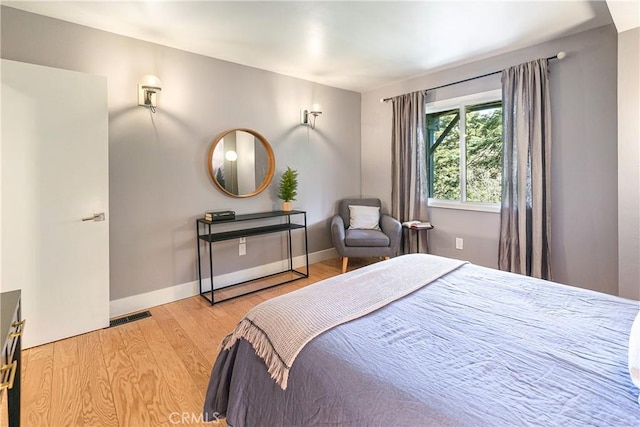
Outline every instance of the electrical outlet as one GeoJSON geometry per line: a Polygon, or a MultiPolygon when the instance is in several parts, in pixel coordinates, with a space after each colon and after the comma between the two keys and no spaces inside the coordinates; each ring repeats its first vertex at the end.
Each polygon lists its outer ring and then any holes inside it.
{"type": "Polygon", "coordinates": [[[239,243],[242,244],[246,243],[246,237],[240,237],[239,239],[239,243]]]}
{"type": "Polygon", "coordinates": [[[246,243],[241,243],[243,244],[239,244],[239,256],[242,256],[246,255],[246,243]]]}
{"type": "Polygon", "coordinates": [[[457,250],[463,250],[463,238],[456,238],[455,242],[455,246],[457,250]]]}

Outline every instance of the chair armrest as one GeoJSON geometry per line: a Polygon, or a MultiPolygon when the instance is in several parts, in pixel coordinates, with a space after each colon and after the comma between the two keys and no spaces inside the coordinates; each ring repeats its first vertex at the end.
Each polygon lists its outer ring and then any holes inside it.
{"type": "Polygon", "coordinates": [[[397,254],[401,239],[402,226],[400,222],[394,218],[386,214],[382,214],[380,220],[380,225],[383,232],[389,237],[390,241],[390,247],[393,253],[397,254]]]}
{"type": "Polygon", "coordinates": [[[345,230],[344,221],[340,215],[335,215],[331,221],[331,235],[334,246],[340,256],[344,256],[345,242],[345,230]]]}

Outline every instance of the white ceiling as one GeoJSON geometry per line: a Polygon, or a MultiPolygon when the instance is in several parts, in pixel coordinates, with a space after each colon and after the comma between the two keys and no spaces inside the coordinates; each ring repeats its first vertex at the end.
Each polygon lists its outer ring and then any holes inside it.
{"type": "Polygon", "coordinates": [[[618,0],[606,0],[611,15],[617,30],[620,33],[640,26],[640,0],[634,0],[622,1],[618,0]]]}
{"type": "Polygon", "coordinates": [[[8,6],[155,43],[354,91],[364,91],[393,82],[532,45],[611,23],[611,18],[605,1],[398,1],[394,2],[334,1],[305,1],[299,2],[277,1],[2,1],[8,6]]]}

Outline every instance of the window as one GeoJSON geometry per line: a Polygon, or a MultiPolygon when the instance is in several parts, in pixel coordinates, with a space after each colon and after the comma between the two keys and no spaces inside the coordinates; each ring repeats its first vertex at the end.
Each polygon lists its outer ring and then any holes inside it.
{"type": "Polygon", "coordinates": [[[472,204],[500,204],[501,194],[502,140],[502,108],[500,91],[491,92],[427,105],[426,116],[429,171],[429,197],[435,201],[431,205],[436,205],[441,201],[453,201],[468,207],[472,204]]]}

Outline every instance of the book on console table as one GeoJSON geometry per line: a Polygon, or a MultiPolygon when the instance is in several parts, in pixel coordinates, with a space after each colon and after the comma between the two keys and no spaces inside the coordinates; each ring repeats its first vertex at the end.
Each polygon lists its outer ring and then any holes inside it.
{"type": "Polygon", "coordinates": [[[413,220],[414,221],[407,221],[402,223],[402,226],[407,228],[420,229],[430,229],[434,228],[432,224],[429,222],[425,222],[413,220]]]}
{"type": "Polygon", "coordinates": [[[235,212],[231,210],[226,210],[224,211],[209,211],[205,212],[204,219],[206,221],[212,222],[215,221],[230,220],[235,219],[235,212]]]}

